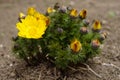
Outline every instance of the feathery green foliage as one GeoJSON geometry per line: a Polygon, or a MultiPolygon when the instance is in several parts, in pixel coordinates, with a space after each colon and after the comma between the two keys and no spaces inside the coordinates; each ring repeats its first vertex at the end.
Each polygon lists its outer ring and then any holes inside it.
{"type": "Polygon", "coordinates": [[[88,59],[93,57],[100,53],[100,46],[103,42],[106,37],[106,33],[102,33],[101,30],[101,25],[99,21],[98,20],[94,21],[93,25],[90,25],[87,19],[86,18],[87,12],[85,9],[81,10],[79,14],[78,13],[76,9],[71,9],[68,7],[62,7],[57,5],[57,8],[55,5],[54,8],[52,8],[48,7],[46,15],[49,19],[49,25],[48,25],[46,30],[45,33],[42,38],[38,39],[30,39],[24,38],[17,36],[17,38],[13,40],[15,44],[13,48],[14,53],[20,57],[20,58],[24,59],[27,63],[32,64],[37,63],[44,57],[45,59],[47,55],[48,60],[52,60],[55,65],[59,68],[64,69],[70,65],[72,64],[83,63],[87,61],[88,59]]]}

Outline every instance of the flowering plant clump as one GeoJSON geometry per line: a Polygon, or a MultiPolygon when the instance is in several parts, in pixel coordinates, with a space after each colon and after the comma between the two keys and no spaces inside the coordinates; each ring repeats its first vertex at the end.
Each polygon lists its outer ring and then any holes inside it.
{"type": "Polygon", "coordinates": [[[95,20],[92,25],[88,24],[91,23],[86,19],[87,15],[87,10],[85,9],[81,10],[78,14],[78,12],[76,9],[68,7],[56,5],[55,4],[54,8],[49,7],[46,11],[46,14],[44,15],[35,10],[35,8],[29,8],[26,15],[20,12],[19,21],[16,25],[19,32],[17,37],[13,39],[15,44],[13,48],[13,50],[17,56],[18,55],[21,58],[25,60],[28,64],[32,64],[39,63],[40,60],[44,58],[48,59],[48,60],[53,62],[58,68],[60,68],[64,69],[70,65],[74,65],[78,63],[83,63],[87,61],[88,59],[93,57],[100,53],[100,46],[103,42],[106,37],[106,33],[101,32],[101,24],[99,20],[95,20]]]}

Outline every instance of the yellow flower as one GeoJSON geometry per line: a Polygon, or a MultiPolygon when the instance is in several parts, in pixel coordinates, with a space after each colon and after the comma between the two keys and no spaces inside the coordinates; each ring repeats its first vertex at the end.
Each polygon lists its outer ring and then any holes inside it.
{"type": "Polygon", "coordinates": [[[100,30],[101,29],[101,25],[100,21],[96,20],[95,20],[93,24],[93,30],[100,30]]]}
{"type": "Polygon", "coordinates": [[[79,15],[82,19],[86,18],[87,13],[86,9],[82,9],[84,10],[81,10],[79,15]]]}
{"type": "Polygon", "coordinates": [[[56,11],[56,10],[50,7],[48,7],[47,12],[48,14],[56,11]]]}
{"type": "Polygon", "coordinates": [[[78,13],[76,9],[72,9],[70,13],[70,16],[77,17],[78,13]]]}
{"type": "Polygon", "coordinates": [[[46,21],[41,19],[39,20],[37,20],[37,18],[33,16],[29,15],[28,15],[24,18],[26,19],[21,19],[21,22],[19,22],[16,24],[18,31],[19,29],[18,36],[26,38],[31,38],[35,39],[42,38],[43,33],[44,34],[47,27],[46,26],[46,21]]]}
{"type": "Polygon", "coordinates": [[[29,8],[28,9],[27,14],[30,15],[34,15],[34,14],[36,11],[36,9],[32,7],[31,7],[29,8]]]}
{"type": "Polygon", "coordinates": [[[82,46],[80,42],[76,39],[70,44],[70,48],[75,52],[79,52],[77,51],[81,50],[82,46]]]}

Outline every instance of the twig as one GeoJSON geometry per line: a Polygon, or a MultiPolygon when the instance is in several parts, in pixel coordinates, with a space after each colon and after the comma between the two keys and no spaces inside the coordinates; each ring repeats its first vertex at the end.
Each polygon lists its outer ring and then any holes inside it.
{"type": "Polygon", "coordinates": [[[82,70],[87,70],[89,69],[82,67],[77,68],[81,71],[82,70]]]}
{"type": "Polygon", "coordinates": [[[79,69],[75,69],[75,68],[69,66],[68,68],[69,68],[74,71],[76,71],[87,70],[91,71],[93,74],[100,78],[101,78],[103,77],[98,74],[92,69],[91,69],[89,65],[85,64],[84,65],[88,68],[79,67],[79,69]]]}
{"type": "Polygon", "coordinates": [[[38,80],[41,80],[42,75],[42,71],[41,70],[39,76],[38,80]]]}
{"type": "Polygon", "coordinates": [[[116,68],[119,70],[120,70],[120,67],[117,66],[111,63],[110,64],[108,63],[102,63],[102,65],[115,67],[116,68]]]}
{"type": "Polygon", "coordinates": [[[72,67],[68,66],[68,68],[74,71],[78,71],[79,69],[79,71],[84,70],[88,70],[88,69],[81,67],[80,67],[76,69],[72,67]]]}
{"type": "Polygon", "coordinates": [[[57,80],[56,68],[55,66],[54,68],[54,74],[55,80],[57,80]]]}
{"type": "Polygon", "coordinates": [[[100,78],[102,78],[102,76],[101,76],[95,72],[91,67],[90,69],[90,66],[86,64],[84,64],[88,69],[90,71],[95,75],[100,78]]]}
{"type": "Polygon", "coordinates": [[[51,80],[55,80],[55,78],[51,76],[43,76],[48,79],[49,78],[50,79],[51,77],[51,80]]]}
{"type": "Polygon", "coordinates": [[[117,66],[113,64],[110,65],[118,69],[119,71],[120,69],[120,67],[117,66]]]}
{"type": "Polygon", "coordinates": [[[67,79],[66,75],[63,80],[67,80],[67,79]]]}
{"type": "Polygon", "coordinates": [[[82,78],[78,76],[76,76],[74,77],[78,80],[82,80],[82,78]]]}
{"type": "Polygon", "coordinates": [[[14,70],[17,77],[22,77],[24,76],[20,73],[15,69],[16,70],[14,70]]]}
{"type": "Polygon", "coordinates": [[[101,76],[95,72],[91,67],[90,69],[90,66],[86,64],[83,65],[87,65],[86,66],[88,69],[90,71],[98,77],[101,78],[101,76]]]}
{"type": "Polygon", "coordinates": [[[68,66],[68,68],[74,71],[78,71],[76,69],[70,66],[68,66]]]}

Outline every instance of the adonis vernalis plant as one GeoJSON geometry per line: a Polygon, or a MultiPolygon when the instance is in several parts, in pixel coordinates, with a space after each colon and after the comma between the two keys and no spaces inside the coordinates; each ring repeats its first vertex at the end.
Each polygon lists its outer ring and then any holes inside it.
{"type": "Polygon", "coordinates": [[[100,53],[100,47],[106,37],[106,33],[102,33],[101,30],[102,27],[100,22],[99,20],[95,20],[92,25],[88,24],[91,23],[86,19],[87,15],[87,11],[86,9],[82,9],[78,14],[78,11],[76,9],[68,7],[56,5],[52,8],[53,7],[49,7],[46,11],[46,14],[42,14],[35,10],[37,9],[33,8],[28,8],[27,14],[20,13],[19,20],[19,22],[17,22],[16,27],[18,30],[18,36],[12,40],[14,40],[14,45],[13,50],[16,55],[25,60],[28,64],[32,65],[37,64],[39,63],[41,59],[45,58],[52,62],[53,63],[59,68],[65,69],[66,68],[69,66],[74,65],[78,63],[83,63],[87,61],[88,59],[93,57],[100,53]]]}

